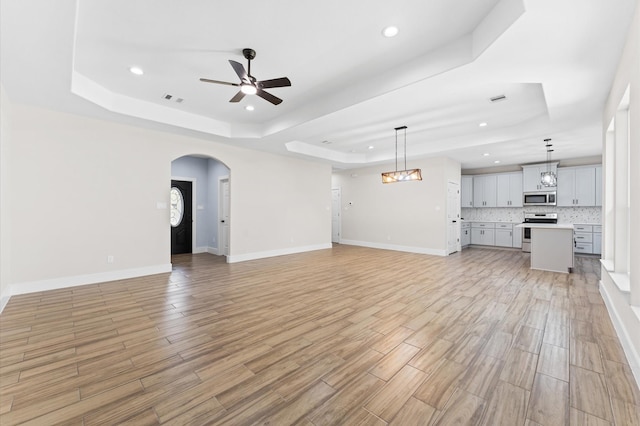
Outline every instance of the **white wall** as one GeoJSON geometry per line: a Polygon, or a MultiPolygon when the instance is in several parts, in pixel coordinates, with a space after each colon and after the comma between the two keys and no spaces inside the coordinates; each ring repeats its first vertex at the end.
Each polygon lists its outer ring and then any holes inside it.
{"type": "MultiPolygon", "coordinates": [[[[628,237],[630,241],[628,256],[631,261],[628,273],[619,274],[603,266],[601,270],[601,290],[624,349],[637,381],[640,385],[640,321],[640,250],[640,210],[640,137],[640,6],[637,5],[626,43],[605,108],[603,119],[605,126],[603,133],[603,141],[606,141],[606,126],[613,118],[627,88],[630,87],[629,119],[629,168],[630,172],[628,197],[630,201],[628,237]],[[629,280],[630,291],[622,291],[616,283],[619,279],[622,274],[629,280]]],[[[616,179],[627,178],[616,175],[615,167],[607,167],[609,157],[614,155],[607,149],[605,153],[604,172],[605,190],[611,189],[610,180],[614,179],[613,188],[618,184],[616,179]]],[[[616,231],[605,226],[603,230],[603,242],[608,234],[616,231]]],[[[605,199],[610,199],[612,194],[605,194],[605,199]]]]}
{"type": "Polygon", "coordinates": [[[169,211],[158,207],[158,203],[169,204],[168,193],[171,176],[171,161],[185,155],[200,154],[219,159],[232,169],[230,210],[231,214],[230,261],[234,261],[330,247],[331,235],[331,217],[330,166],[322,164],[262,153],[208,141],[96,120],[39,108],[13,104],[11,117],[12,183],[7,192],[12,201],[8,227],[13,231],[8,241],[11,249],[10,293],[14,294],[56,287],[170,270],[169,211]],[[114,255],[114,263],[107,264],[107,255],[114,255]]]}
{"type": "Polygon", "coordinates": [[[10,167],[11,163],[10,142],[10,105],[3,87],[0,83],[0,237],[0,313],[8,301],[9,297],[10,270],[11,266],[10,261],[10,246],[9,242],[11,233],[10,220],[10,167]]]}
{"type": "Polygon", "coordinates": [[[460,164],[446,158],[430,158],[410,162],[410,167],[421,168],[423,181],[382,184],[381,173],[390,170],[390,166],[377,166],[334,173],[332,187],[341,187],[342,211],[342,243],[438,255],[446,255],[446,229],[447,181],[460,182],[460,164]]]}

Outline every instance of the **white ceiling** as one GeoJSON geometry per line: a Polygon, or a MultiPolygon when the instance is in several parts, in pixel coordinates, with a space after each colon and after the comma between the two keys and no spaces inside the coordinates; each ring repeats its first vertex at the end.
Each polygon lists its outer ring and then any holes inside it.
{"type": "Polygon", "coordinates": [[[602,111],[637,0],[396,0],[304,1],[298,0],[246,1],[104,0],[1,0],[0,54],[2,84],[12,101],[211,139],[250,148],[330,162],[337,169],[394,162],[394,127],[407,125],[408,159],[444,154],[461,162],[464,169],[484,167],[535,162],[545,160],[544,138],[553,138],[553,160],[592,156],[601,154],[602,111]],[[260,80],[288,76],[293,86],[267,90],[285,101],[277,107],[260,98],[247,96],[239,103],[228,103],[238,88],[199,82],[199,77],[238,82],[229,59],[246,64],[241,52],[244,47],[257,50],[251,73],[260,80]],[[398,25],[400,32],[394,39],[380,35],[386,25],[398,25]],[[131,75],[129,68],[135,65],[144,69],[144,76],[131,75]],[[166,93],[185,100],[180,103],[163,99],[166,93]],[[488,98],[504,94],[508,99],[493,103],[488,98]],[[256,109],[250,112],[243,108],[251,103],[256,109]]]}

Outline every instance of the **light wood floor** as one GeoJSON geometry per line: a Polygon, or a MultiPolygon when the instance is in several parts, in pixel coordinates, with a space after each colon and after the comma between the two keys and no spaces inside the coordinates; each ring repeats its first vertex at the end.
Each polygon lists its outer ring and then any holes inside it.
{"type": "Polygon", "coordinates": [[[569,275],[529,270],[527,253],[472,248],[446,258],[336,245],[333,249],[228,265],[211,254],[174,256],[174,273],[163,275],[12,297],[0,318],[0,424],[154,424],[385,425],[471,424],[494,425],[640,425],[640,395],[598,290],[599,266],[595,259],[579,257],[575,273],[569,275]]]}

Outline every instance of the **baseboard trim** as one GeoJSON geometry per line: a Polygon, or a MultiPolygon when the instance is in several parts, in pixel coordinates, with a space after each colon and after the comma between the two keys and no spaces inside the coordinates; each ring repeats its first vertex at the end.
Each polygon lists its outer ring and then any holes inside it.
{"type": "Polygon", "coordinates": [[[172,268],[171,262],[167,264],[155,265],[146,267],[126,269],[99,273],[82,275],[19,283],[10,285],[9,296],[59,289],[78,286],[132,278],[144,276],[171,272],[172,268]]]}
{"type": "Polygon", "coordinates": [[[440,256],[447,256],[446,250],[431,249],[427,248],[397,245],[377,243],[363,241],[351,240],[346,240],[342,239],[340,243],[346,245],[351,245],[371,248],[388,250],[422,254],[440,256]]]}
{"type": "Polygon", "coordinates": [[[4,296],[3,294],[0,298],[0,315],[9,301],[10,297],[10,295],[4,296]]]}
{"type": "Polygon", "coordinates": [[[227,256],[227,263],[234,263],[265,258],[294,254],[325,249],[333,248],[331,243],[325,243],[327,244],[322,244],[289,248],[285,249],[274,250],[259,252],[236,255],[231,255],[227,256]]]}
{"type": "MultiPolygon", "coordinates": [[[[637,384],[640,386],[640,355],[637,351],[634,345],[631,336],[634,332],[626,327],[622,317],[622,313],[618,311],[616,302],[613,298],[606,284],[601,280],[599,285],[600,291],[610,316],[615,330],[621,343],[626,356],[637,384]]],[[[632,306],[628,305],[630,313],[637,321],[640,326],[640,320],[634,311],[632,306]]],[[[615,287],[615,282],[610,284],[615,287]]],[[[622,293],[620,296],[624,296],[622,293]]],[[[621,302],[625,303],[626,301],[621,302]]]]}

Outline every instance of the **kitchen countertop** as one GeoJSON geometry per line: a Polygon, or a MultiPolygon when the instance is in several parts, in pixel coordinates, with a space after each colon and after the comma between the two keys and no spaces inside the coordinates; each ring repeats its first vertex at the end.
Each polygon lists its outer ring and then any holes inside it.
{"type": "Polygon", "coordinates": [[[521,223],[515,226],[517,228],[528,228],[551,229],[569,229],[574,230],[574,224],[555,224],[533,223],[521,223]]]}

